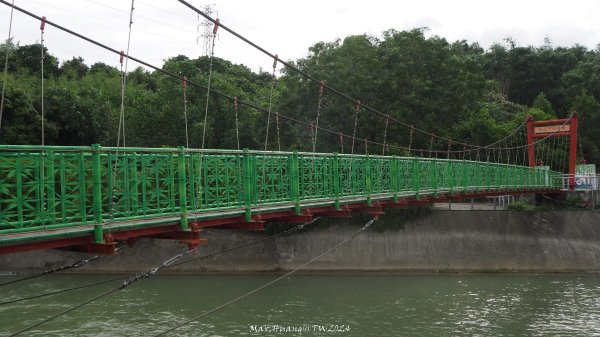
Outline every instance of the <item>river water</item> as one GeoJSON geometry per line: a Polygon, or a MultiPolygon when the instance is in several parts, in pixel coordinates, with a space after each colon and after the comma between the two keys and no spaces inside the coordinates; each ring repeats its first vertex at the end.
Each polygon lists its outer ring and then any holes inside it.
{"type": "MultiPolygon", "coordinates": [[[[171,332],[167,336],[480,336],[600,336],[600,275],[468,274],[372,274],[292,275],[242,300],[171,332]]],[[[138,282],[122,291],[118,291],[22,334],[26,336],[152,336],[208,311],[275,279],[279,275],[265,274],[261,275],[158,275],[138,282]]],[[[0,305],[0,335],[8,335],[118,286],[117,282],[13,304],[0,305]]],[[[0,302],[99,281],[113,277],[105,275],[54,275],[0,287],[0,302]]],[[[0,276],[1,283],[23,276],[0,276]]]]}

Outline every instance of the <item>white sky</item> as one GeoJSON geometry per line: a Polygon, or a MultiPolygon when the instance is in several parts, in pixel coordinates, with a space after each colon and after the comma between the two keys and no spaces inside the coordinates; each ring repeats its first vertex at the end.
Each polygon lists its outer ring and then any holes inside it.
{"type": "MultiPolygon", "coordinates": [[[[188,0],[197,7],[213,4],[222,23],[284,59],[293,60],[307,55],[309,47],[319,41],[330,41],[350,35],[367,33],[378,36],[386,29],[404,30],[421,27],[429,27],[428,35],[438,35],[452,41],[465,39],[470,42],[478,42],[485,48],[510,36],[520,45],[541,46],[547,36],[554,46],[571,46],[578,43],[594,50],[600,41],[600,0],[508,0],[500,1],[470,0],[421,0],[417,1],[383,0],[360,1],[354,0],[308,0],[304,1],[264,0],[188,0]]],[[[199,21],[196,14],[176,0],[136,0],[130,54],[160,67],[164,59],[181,54],[194,58],[203,53],[203,42],[197,43],[199,21]]],[[[119,50],[126,50],[131,0],[14,0],[16,5],[119,50]]],[[[78,56],[83,57],[88,65],[100,61],[118,67],[119,57],[47,25],[44,41],[52,54],[63,60],[78,56]]],[[[261,68],[271,71],[272,60],[221,29],[215,48],[216,55],[237,63],[245,64],[254,70],[261,68]]],[[[22,44],[30,44],[40,40],[39,22],[15,10],[12,36],[22,44]]],[[[10,7],[0,3],[0,39],[5,40],[8,36],[10,7]]]]}

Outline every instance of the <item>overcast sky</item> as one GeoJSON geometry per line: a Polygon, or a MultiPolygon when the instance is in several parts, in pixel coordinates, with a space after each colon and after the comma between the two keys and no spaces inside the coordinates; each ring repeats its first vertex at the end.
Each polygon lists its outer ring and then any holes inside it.
{"type": "MultiPolygon", "coordinates": [[[[307,55],[309,47],[319,41],[330,41],[350,35],[365,33],[378,36],[387,29],[406,30],[421,27],[429,27],[428,35],[438,35],[452,41],[465,39],[470,42],[477,42],[484,48],[509,37],[521,45],[542,46],[545,37],[549,38],[553,46],[571,46],[578,43],[594,50],[600,41],[600,0],[512,0],[496,1],[472,0],[424,0],[414,1],[372,0],[368,1],[346,0],[308,0],[304,1],[264,0],[215,0],[209,1],[187,0],[198,8],[211,3],[223,23],[273,53],[277,53],[282,59],[293,60],[307,55]]],[[[204,53],[202,27],[198,33],[199,20],[196,14],[176,0],[135,0],[130,54],[158,66],[167,58],[181,54],[194,58],[204,53]]],[[[14,0],[16,5],[119,50],[126,50],[131,0],[14,0]]],[[[46,27],[45,42],[52,54],[63,60],[79,55],[89,64],[99,61],[118,67],[118,57],[106,51],[51,27],[46,27]]],[[[228,33],[221,30],[214,50],[216,55],[237,63],[245,64],[254,70],[262,68],[270,71],[273,61],[228,33]]],[[[12,36],[23,45],[40,41],[39,22],[15,11],[12,36]]],[[[4,41],[8,36],[10,7],[0,3],[0,36],[4,41]]]]}

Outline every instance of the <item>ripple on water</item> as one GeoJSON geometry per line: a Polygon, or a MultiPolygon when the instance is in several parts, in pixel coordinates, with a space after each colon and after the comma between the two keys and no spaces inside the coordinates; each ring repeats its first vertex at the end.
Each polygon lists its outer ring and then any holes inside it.
{"type": "MultiPolygon", "coordinates": [[[[376,336],[382,337],[467,335],[472,336],[571,335],[600,336],[600,287],[595,276],[581,275],[554,276],[550,275],[492,275],[488,276],[418,275],[301,275],[293,280],[257,293],[224,309],[174,331],[168,336],[269,336],[251,330],[250,326],[275,324],[287,326],[346,324],[351,328],[349,332],[334,334],[341,337],[376,336]]],[[[102,299],[28,332],[27,336],[145,336],[157,333],[197,316],[271,280],[272,276],[233,275],[229,276],[159,276],[102,299]]],[[[109,286],[0,307],[0,333],[16,331],[91,298],[107,290],[109,286]]],[[[0,301],[92,282],[105,278],[101,276],[57,276],[47,277],[44,282],[5,289],[0,301]]],[[[332,334],[314,333],[302,336],[332,336],[332,334]]]]}

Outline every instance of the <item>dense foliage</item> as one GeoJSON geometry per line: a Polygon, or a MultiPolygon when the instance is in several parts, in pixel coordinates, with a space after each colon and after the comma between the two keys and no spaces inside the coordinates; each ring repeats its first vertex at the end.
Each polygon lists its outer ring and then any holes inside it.
{"type": "MultiPolygon", "coordinates": [[[[295,66],[356,99],[394,118],[457,141],[486,145],[508,134],[530,114],[538,119],[567,117],[573,109],[580,113],[582,156],[592,163],[600,163],[600,115],[600,52],[577,45],[569,48],[553,47],[548,41],[542,47],[520,46],[508,39],[485,50],[477,44],[464,41],[450,42],[439,36],[427,37],[422,29],[408,31],[386,31],[379,37],[360,35],[330,42],[320,42],[310,47],[307,57],[292,62],[295,66]]],[[[79,56],[61,63],[46,50],[44,61],[44,102],[46,118],[46,144],[75,145],[115,145],[121,101],[121,75],[118,69],[103,63],[88,65],[79,56]]],[[[125,102],[126,141],[128,146],[185,146],[183,90],[180,82],[159,72],[138,68],[127,75],[125,102]]],[[[7,43],[0,49],[0,60],[9,52],[6,97],[0,132],[0,144],[39,144],[41,140],[41,45],[22,45],[7,43]]],[[[267,73],[255,73],[244,67],[216,57],[213,63],[212,88],[265,108],[269,105],[273,77],[267,73]]],[[[307,123],[315,120],[319,97],[319,85],[286,68],[276,80],[272,99],[273,110],[307,123]]],[[[235,114],[232,100],[210,95],[205,148],[237,148],[235,114]]],[[[326,90],[322,101],[320,126],[336,132],[353,134],[354,110],[352,103],[326,90]]],[[[262,149],[267,125],[266,114],[246,106],[239,105],[240,147],[262,149]]],[[[200,147],[203,132],[206,90],[189,85],[186,92],[190,147],[200,147]]],[[[210,59],[206,57],[190,59],[184,55],[165,60],[164,69],[203,84],[207,82],[210,59]]],[[[311,127],[282,120],[280,130],[282,149],[311,150],[311,127]]],[[[363,110],[359,115],[357,137],[382,142],[384,135],[384,117],[363,110]]],[[[409,129],[397,123],[389,123],[387,143],[408,146],[409,129]]],[[[322,151],[341,151],[338,135],[319,131],[317,150],[322,151]]],[[[446,149],[448,144],[431,143],[429,137],[414,135],[413,148],[446,149]]],[[[269,149],[276,149],[276,134],[273,117],[270,128],[269,149]]],[[[389,153],[404,154],[394,148],[389,153]]]]}

